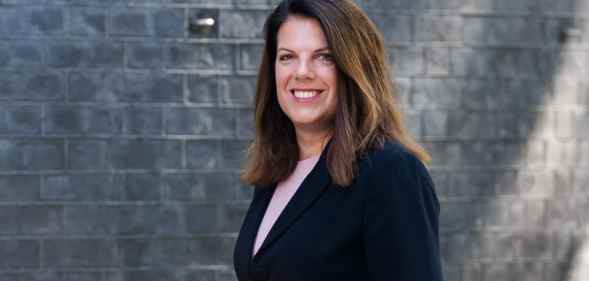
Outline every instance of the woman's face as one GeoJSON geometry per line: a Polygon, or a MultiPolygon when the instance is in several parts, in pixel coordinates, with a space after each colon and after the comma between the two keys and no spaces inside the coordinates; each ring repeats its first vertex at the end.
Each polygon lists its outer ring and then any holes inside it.
{"type": "Polygon", "coordinates": [[[276,81],[278,100],[280,107],[293,123],[296,129],[309,129],[315,131],[329,131],[332,126],[337,104],[337,70],[326,41],[325,36],[319,22],[312,18],[297,16],[289,16],[279,29],[277,36],[277,54],[275,64],[276,81]]]}

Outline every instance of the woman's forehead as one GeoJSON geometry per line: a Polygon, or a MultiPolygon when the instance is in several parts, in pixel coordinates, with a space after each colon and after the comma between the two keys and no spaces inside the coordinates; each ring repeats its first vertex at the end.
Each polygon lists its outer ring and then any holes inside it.
{"type": "Polygon", "coordinates": [[[277,47],[289,49],[293,51],[297,49],[314,51],[328,47],[327,44],[325,35],[319,22],[314,18],[298,16],[289,16],[285,22],[281,26],[278,31],[277,38],[277,47]]]}

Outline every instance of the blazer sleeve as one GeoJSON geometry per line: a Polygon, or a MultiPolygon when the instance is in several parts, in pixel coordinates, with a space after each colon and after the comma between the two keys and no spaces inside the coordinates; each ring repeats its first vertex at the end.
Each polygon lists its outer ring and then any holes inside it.
{"type": "Polygon", "coordinates": [[[363,241],[370,281],[440,281],[444,280],[441,268],[439,249],[438,226],[439,203],[434,190],[431,178],[427,170],[420,160],[408,152],[390,154],[380,155],[373,163],[368,174],[368,185],[363,220],[363,241]]]}

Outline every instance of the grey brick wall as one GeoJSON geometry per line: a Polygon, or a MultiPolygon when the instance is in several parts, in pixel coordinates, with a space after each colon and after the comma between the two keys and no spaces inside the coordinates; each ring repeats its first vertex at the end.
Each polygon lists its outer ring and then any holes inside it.
{"type": "MultiPolygon", "coordinates": [[[[231,254],[237,233],[252,194],[250,188],[239,183],[237,174],[247,142],[252,138],[251,105],[262,44],[260,28],[270,8],[269,0],[60,0],[0,0],[0,280],[233,280],[231,254]],[[203,16],[216,18],[217,24],[209,29],[188,29],[190,21],[203,16]]],[[[443,208],[440,233],[445,273],[449,281],[531,280],[536,281],[587,280],[589,227],[589,85],[585,79],[589,70],[589,5],[582,0],[358,0],[383,32],[391,52],[391,62],[401,94],[400,102],[411,131],[434,155],[430,167],[443,208]]]]}

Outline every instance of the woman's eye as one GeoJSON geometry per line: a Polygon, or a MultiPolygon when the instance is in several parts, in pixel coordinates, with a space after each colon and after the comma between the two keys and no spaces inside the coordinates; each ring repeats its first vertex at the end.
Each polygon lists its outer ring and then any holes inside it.
{"type": "Polygon", "coordinates": [[[334,60],[332,56],[333,55],[327,54],[321,54],[320,53],[319,58],[323,61],[331,63],[335,61],[334,60]]]}
{"type": "Polygon", "coordinates": [[[279,60],[282,61],[288,60],[292,58],[292,55],[288,54],[283,55],[279,56],[279,60]]]}

